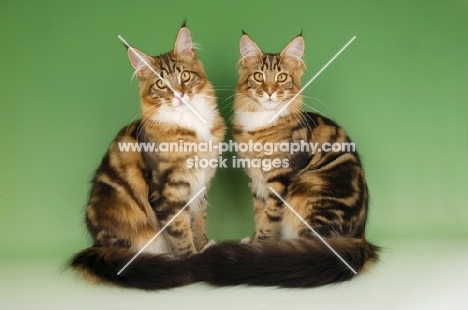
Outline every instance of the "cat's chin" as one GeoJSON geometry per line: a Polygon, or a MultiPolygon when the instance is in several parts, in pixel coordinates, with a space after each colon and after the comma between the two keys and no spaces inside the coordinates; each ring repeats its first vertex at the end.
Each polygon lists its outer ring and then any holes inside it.
{"type": "Polygon", "coordinates": [[[173,106],[171,107],[174,112],[179,113],[184,113],[190,111],[190,110],[186,104],[184,103],[181,104],[176,106],[173,106]]]}
{"type": "Polygon", "coordinates": [[[164,104],[160,106],[157,112],[152,115],[150,119],[154,122],[160,124],[170,124],[187,128],[194,131],[201,140],[208,141],[211,137],[211,131],[213,123],[218,112],[215,106],[209,102],[211,101],[205,98],[205,95],[201,94],[196,94],[186,103],[191,105],[188,107],[185,103],[173,105],[164,104]]]}
{"type": "Polygon", "coordinates": [[[275,100],[269,99],[260,98],[262,99],[258,99],[258,100],[265,109],[269,110],[273,110],[278,106],[280,102],[275,100]]]}

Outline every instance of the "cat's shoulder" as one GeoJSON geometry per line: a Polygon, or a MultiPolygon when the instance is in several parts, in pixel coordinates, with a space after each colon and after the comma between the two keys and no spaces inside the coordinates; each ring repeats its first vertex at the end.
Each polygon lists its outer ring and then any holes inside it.
{"type": "Polygon", "coordinates": [[[306,122],[307,122],[310,127],[326,126],[339,127],[338,123],[331,118],[318,113],[306,111],[302,112],[303,117],[301,118],[306,122]]]}
{"type": "Polygon", "coordinates": [[[141,120],[137,120],[127,125],[122,127],[119,131],[115,139],[117,141],[121,141],[125,140],[127,141],[131,140],[134,141],[138,141],[140,136],[141,136],[143,128],[142,127],[142,122],[141,120]]]}

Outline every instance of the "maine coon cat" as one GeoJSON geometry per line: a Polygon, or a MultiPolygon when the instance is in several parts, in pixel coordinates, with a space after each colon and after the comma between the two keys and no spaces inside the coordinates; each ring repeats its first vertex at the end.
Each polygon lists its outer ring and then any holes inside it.
{"type": "Polygon", "coordinates": [[[206,218],[206,190],[195,199],[121,274],[117,274],[147,242],[183,208],[195,194],[204,187],[208,187],[215,172],[214,168],[187,167],[187,160],[194,157],[210,159],[218,157],[217,150],[156,152],[122,151],[119,146],[123,143],[150,143],[156,146],[172,142],[199,143],[211,140],[216,144],[222,141],[225,131],[225,125],[219,114],[213,88],[208,80],[201,62],[194,52],[189,29],[184,24],[178,32],[174,49],[167,53],[151,57],[136,49],[127,49],[128,56],[138,78],[141,113],[141,119],[123,128],[112,142],[94,176],[86,210],[86,223],[94,245],[75,255],[69,263],[72,267],[83,272],[86,277],[92,280],[108,282],[123,286],[149,289],[168,288],[193,282],[190,258],[206,246],[207,238],[205,234],[206,218]],[[159,79],[140,58],[146,61],[164,80],[159,79]],[[185,105],[189,104],[206,123],[185,105]]]}
{"type": "MultiPolygon", "coordinates": [[[[354,270],[360,273],[371,263],[377,260],[378,248],[367,241],[365,235],[366,220],[368,212],[368,191],[364,172],[357,152],[353,149],[322,151],[314,151],[310,148],[293,153],[277,150],[268,155],[261,151],[249,150],[238,155],[251,161],[255,159],[268,159],[270,164],[274,159],[286,160],[287,165],[277,164],[275,170],[249,166],[245,169],[253,195],[253,201],[256,229],[248,244],[225,243],[216,245],[200,255],[205,257],[204,264],[212,267],[203,274],[204,280],[216,285],[232,285],[243,284],[294,287],[311,287],[351,279],[355,274],[327,248],[316,236],[283,202],[270,188],[277,192],[317,233],[327,241],[354,270]]],[[[302,111],[302,98],[300,94],[280,113],[281,109],[299,92],[304,69],[303,56],[305,43],[301,35],[297,36],[278,54],[264,53],[245,32],[240,39],[241,59],[238,66],[239,77],[234,104],[234,136],[237,143],[302,143],[314,143],[321,149],[325,150],[335,143],[351,143],[350,139],[344,130],[333,121],[321,115],[302,111]]]]}

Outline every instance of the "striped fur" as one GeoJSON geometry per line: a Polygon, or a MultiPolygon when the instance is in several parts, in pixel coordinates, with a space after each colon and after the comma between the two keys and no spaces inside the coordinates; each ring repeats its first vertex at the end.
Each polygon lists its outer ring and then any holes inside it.
{"type": "MultiPolygon", "coordinates": [[[[286,159],[289,165],[265,171],[261,168],[247,167],[246,171],[252,191],[256,228],[249,244],[226,243],[215,246],[200,255],[204,257],[200,264],[198,277],[215,285],[232,285],[243,284],[294,287],[310,287],[352,279],[354,275],[315,235],[269,188],[273,188],[318,233],[358,272],[362,272],[365,266],[377,260],[378,248],[366,241],[365,230],[368,207],[368,192],[363,168],[357,152],[344,150],[327,152],[302,151],[292,154],[278,150],[269,156],[263,152],[248,151],[238,154],[246,159],[286,159]],[[207,265],[211,267],[207,273],[207,265]]],[[[245,33],[240,42],[242,59],[239,63],[239,79],[234,106],[234,136],[237,143],[277,143],[306,142],[317,143],[320,148],[326,143],[352,142],[345,131],[332,120],[314,113],[302,112],[302,96],[298,96],[271,125],[267,122],[301,89],[300,79],[303,73],[304,65],[301,58],[304,50],[304,39],[299,35],[279,54],[264,54],[245,33]]]]}
{"type": "Polygon", "coordinates": [[[209,159],[217,157],[217,151],[169,152],[121,152],[118,143],[152,143],[156,145],[177,141],[198,143],[212,140],[214,144],[221,142],[225,131],[225,125],[218,111],[213,89],[205,74],[202,64],[193,51],[189,29],[183,26],[179,31],[173,52],[151,57],[136,49],[128,49],[128,55],[138,77],[142,119],[123,128],[111,144],[94,176],[86,213],[87,228],[94,242],[93,246],[75,255],[69,263],[72,267],[83,272],[86,277],[95,281],[112,283],[122,286],[149,289],[169,288],[193,282],[190,257],[202,250],[208,242],[205,234],[206,218],[206,200],[204,194],[199,195],[144,251],[133,263],[118,276],[117,273],[154,235],[176,215],[201,188],[208,187],[215,172],[213,168],[187,168],[187,160],[196,156],[209,159]],[[175,90],[175,94],[141,61],[140,57],[152,66],[175,90]],[[208,124],[204,124],[181,100],[186,101],[208,124]]]}

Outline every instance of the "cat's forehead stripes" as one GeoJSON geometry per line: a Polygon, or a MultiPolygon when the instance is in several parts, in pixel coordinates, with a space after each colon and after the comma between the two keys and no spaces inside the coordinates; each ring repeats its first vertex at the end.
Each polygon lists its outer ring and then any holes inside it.
{"type": "Polygon", "coordinates": [[[274,70],[278,71],[281,70],[280,63],[279,65],[279,60],[276,54],[265,54],[262,60],[263,60],[263,63],[262,70],[274,70]]]}
{"type": "Polygon", "coordinates": [[[159,64],[160,68],[160,72],[164,73],[167,75],[175,73],[177,69],[176,62],[169,54],[163,54],[159,56],[158,57],[160,61],[159,64]]]}

